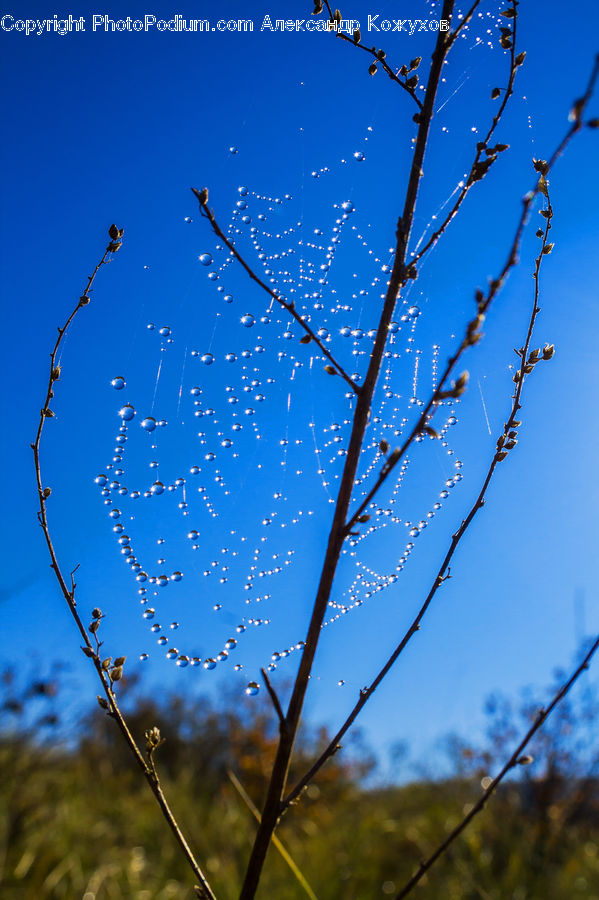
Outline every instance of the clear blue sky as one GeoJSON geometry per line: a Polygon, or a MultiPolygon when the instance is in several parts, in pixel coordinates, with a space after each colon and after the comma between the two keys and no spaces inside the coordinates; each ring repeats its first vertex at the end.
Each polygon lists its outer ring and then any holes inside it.
{"type": "MultiPolygon", "coordinates": [[[[63,373],[43,451],[45,479],[54,488],[48,512],[64,570],[78,564],[80,608],[102,607],[107,651],[136,659],[145,652],[148,684],[198,692],[245,686],[279,652],[302,640],[318,573],[351,407],[339,380],[326,376],[285,320],[216,247],[188,187],[207,185],[220,224],[241,229],[240,245],[283,292],[293,290],[351,372],[363,372],[405,183],[414,128],[410,99],[383,75],[368,76],[368,57],[328,35],[259,32],[265,14],[278,18],[275,8],[256,3],[168,4],[152,9],[134,3],[101,7],[107,17],[251,18],[254,33],[92,33],[88,6],[85,33],[31,35],[2,31],[2,292],[4,300],[3,567],[0,612],[3,659],[70,659],[83,696],[96,694],[92,671],[78,651],[77,634],[51,574],[37,519],[31,452],[51,341],[102,251],[109,223],[125,227],[125,247],[98,279],[93,303],[78,318],[62,354],[63,373]],[[184,573],[164,588],[145,583],[147,604],[111,530],[120,521],[147,575],[184,573]],[[175,667],[164,651],[213,658],[232,636],[239,644],[214,670],[175,667]],[[123,477],[110,470],[122,405],[137,410],[128,428],[123,477]],[[102,472],[129,490],[106,506],[94,478],[102,472]],[[169,423],[148,434],[139,424],[148,415],[169,423]],[[164,494],[131,499],[157,481],[166,485],[164,494]],[[341,334],[345,327],[367,332],[361,339],[341,334]],[[127,382],[119,392],[110,383],[117,375],[127,382]]],[[[476,734],[484,697],[492,690],[547,683],[555,665],[568,665],[579,639],[599,628],[596,599],[597,293],[597,136],[588,130],[575,141],[551,178],[555,249],[545,266],[536,344],[555,341],[557,353],[528,383],[520,444],[498,475],[454,562],[453,578],[438,596],[420,633],[362,717],[369,741],[378,748],[408,738],[419,753],[450,729],[476,734]]],[[[444,448],[430,442],[417,447],[391,510],[402,522],[385,524],[343,563],[333,599],[342,606],[365,601],[326,628],[315,670],[315,689],[307,708],[311,720],[335,726],[411,622],[454,530],[476,495],[502,423],[508,412],[514,346],[521,342],[532,294],[535,214],[515,273],[487,321],[485,341],[467,359],[472,382],[444,448]],[[400,574],[396,568],[410,538],[408,522],[418,522],[435,511],[400,574]],[[359,583],[396,574],[397,580],[374,594],[359,583]],[[439,494],[455,473],[463,476],[435,512],[439,494]]],[[[573,16],[559,3],[521,3],[520,47],[528,53],[497,140],[511,146],[475,191],[399,307],[392,351],[400,354],[389,388],[372,440],[410,416],[414,359],[420,356],[416,397],[428,397],[436,353],[442,365],[472,311],[473,293],[503,263],[523,194],[532,184],[531,158],[548,156],[567,127],[567,111],[588,78],[595,47],[595,3],[584,0],[573,16]],[[400,321],[414,305],[420,314],[400,321]]],[[[414,230],[416,241],[452,195],[494,110],[489,89],[505,83],[506,56],[497,46],[496,4],[485,2],[483,16],[453,51],[442,85],[414,230]]],[[[432,52],[431,36],[389,33],[371,37],[396,66],[432,52]]],[[[441,3],[349,4],[341,11],[365,24],[369,15],[437,18],[441,3]]],[[[33,2],[10,14],[15,18],[48,19],[55,12],[33,2]]],[[[286,18],[308,18],[309,0],[284,5],[286,18]]],[[[290,678],[297,653],[279,662],[274,679],[290,678]]]]}

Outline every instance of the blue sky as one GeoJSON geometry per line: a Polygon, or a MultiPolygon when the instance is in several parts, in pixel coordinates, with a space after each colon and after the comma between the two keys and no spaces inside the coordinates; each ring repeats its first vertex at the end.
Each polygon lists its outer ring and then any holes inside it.
{"type": "MultiPolygon", "coordinates": [[[[82,695],[96,693],[92,673],[77,649],[77,634],[51,575],[36,517],[31,450],[54,330],[70,310],[102,248],[111,221],[126,229],[124,248],[99,277],[93,303],[79,316],[62,352],[63,373],[43,451],[45,479],[54,488],[49,510],[56,545],[66,572],[79,562],[79,606],[104,609],[106,650],[144,661],[147,684],[199,692],[246,686],[271,659],[302,641],[327,531],[351,406],[339,379],[327,377],[284,318],[217,247],[188,188],[207,186],[220,224],[239,229],[240,248],[284,291],[293,291],[351,372],[363,373],[405,183],[414,128],[410,99],[381,73],[371,78],[366,56],[328,35],[259,32],[267,5],[222,3],[215,18],[253,19],[252,34],[92,33],[90,7],[84,35],[2,33],[3,113],[2,293],[5,299],[3,584],[1,597],[2,655],[7,661],[70,659],[82,695]],[[169,575],[166,588],[135,579],[112,530],[119,522],[147,576],[169,575]],[[164,659],[168,648],[203,660],[215,658],[231,637],[238,643],[213,671],[164,659]],[[122,477],[114,474],[120,409],[128,403],[137,411],[127,428],[122,477]],[[94,478],[103,473],[129,492],[104,496],[94,478]],[[139,423],[149,416],[168,423],[148,433],[139,423]],[[157,481],[165,493],[142,496],[157,481]],[[110,386],[117,375],[127,382],[121,391],[110,386]]],[[[556,358],[536,370],[526,389],[521,440],[491,486],[486,507],[474,522],[422,630],[362,716],[368,738],[378,749],[406,737],[420,754],[446,731],[478,732],[483,698],[492,690],[547,683],[555,665],[568,665],[580,639],[598,628],[594,559],[596,542],[597,224],[596,136],[588,130],[577,138],[551,178],[555,249],[544,267],[536,344],[556,342],[556,358]]],[[[488,318],[485,341],[469,355],[470,388],[447,429],[447,448],[429,440],[415,448],[399,490],[380,499],[390,514],[340,567],[331,624],[324,633],[307,710],[312,721],[335,726],[405,631],[424,595],[451,536],[475,497],[509,406],[513,349],[522,341],[532,296],[535,213],[521,252],[521,263],[488,318]],[[414,541],[408,531],[419,520],[429,524],[414,541]],[[415,544],[402,571],[397,570],[409,542],[415,544]]],[[[521,4],[519,46],[528,52],[497,140],[511,145],[470,198],[400,304],[391,352],[398,355],[368,441],[390,435],[415,413],[411,395],[422,400],[472,312],[473,292],[503,263],[523,195],[533,182],[531,158],[548,156],[567,127],[567,112],[588,78],[595,48],[590,0],[569,17],[558,3],[521,4]]],[[[453,51],[441,89],[414,230],[415,242],[443,211],[473,158],[473,146],[495,112],[489,89],[505,82],[507,57],[497,46],[496,5],[486,2],[480,19],[453,51]]],[[[393,33],[373,37],[396,66],[432,51],[432,37],[393,33]]],[[[441,4],[414,2],[342,9],[365,26],[368,15],[436,18],[441,4]]],[[[134,2],[124,11],[109,4],[100,11],[108,16],[211,17],[211,10],[187,3],[151,10],[134,2]]],[[[293,675],[295,650],[279,660],[272,677],[283,682],[293,675]]],[[[54,14],[35,2],[13,17],[44,19],[54,14]]],[[[286,4],[285,17],[306,19],[310,3],[286,4]]]]}

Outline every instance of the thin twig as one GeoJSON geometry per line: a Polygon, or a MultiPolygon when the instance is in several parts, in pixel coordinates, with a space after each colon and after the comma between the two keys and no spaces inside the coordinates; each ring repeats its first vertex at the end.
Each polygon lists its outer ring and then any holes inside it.
{"type": "Polygon", "coordinates": [[[278,717],[279,721],[280,727],[285,727],[285,717],[278,697],[265,669],[261,668],[261,672],[270,697],[278,717]]]}
{"type": "Polygon", "coordinates": [[[39,503],[38,517],[50,555],[51,565],[63,595],[84,643],[83,651],[92,661],[99,677],[106,699],[98,698],[101,705],[115,721],[136,762],[146,779],[160,806],[162,813],[200,884],[199,895],[207,900],[216,899],[183,834],[180,829],[164,795],[153,763],[147,762],[134,739],[119,707],[108,670],[102,663],[99,652],[101,647],[97,632],[102,615],[100,610],[94,610],[92,626],[88,632],[78,612],[75,597],[76,585],[74,579],[78,566],[73,569],[70,576],[71,586],[69,590],[59,564],[52,540],[47,517],[47,501],[51,495],[50,487],[43,487],[40,457],[41,438],[46,419],[54,417],[49,403],[54,396],[54,388],[61,375],[60,367],[56,363],[57,356],[66,332],[78,311],[90,302],[90,294],[96,276],[100,269],[121,246],[122,231],[115,237],[117,231],[113,225],[110,230],[111,239],[101,259],[89,277],[84,291],[77,304],[58,333],[50,358],[50,368],[48,384],[35,439],[31,445],[33,452],[39,503]],[[90,634],[94,637],[95,645],[91,641],[90,634]]]}
{"type": "MultiPolygon", "coordinates": [[[[488,156],[481,164],[481,158],[487,149],[490,141],[502,117],[508,102],[513,93],[513,86],[517,69],[521,63],[516,62],[521,59],[523,63],[523,56],[516,57],[517,21],[517,4],[512,0],[513,20],[513,29],[510,50],[510,72],[507,85],[503,93],[503,99],[497,112],[493,118],[490,126],[483,140],[477,143],[476,152],[469,175],[461,189],[457,199],[441,224],[433,233],[422,249],[417,252],[411,260],[414,265],[435,245],[457,213],[467,195],[474,184],[481,180],[497,158],[497,152],[488,156]]],[[[506,150],[508,145],[497,145],[506,150]]]]}
{"type": "Polygon", "coordinates": [[[267,294],[277,302],[294,318],[307,334],[311,341],[315,343],[334,368],[335,372],[340,375],[351,388],[354,393],[359,394],[359,388],[333,356],[302,316],[298,315],[293,301],[288,301],[262,281],[241,255],[234,244],[224,233],[216,220],[214,213],[202,199],[202,191],[192,188],[192,192],[199,198],[201,215],[208,219],[214,232],[219,239],[223,241],[248,274],[250,278],[258,284],[267,294]]]}
{"type": "Polygon", "coordinates": [[[526,337],[523,347],[519,349],[520,367],[514,377],[515,388],[510,413],[497,441],[496,448],[479,493],[468,514],[452,537],[450,545],[424,602],[402,639],[370,685],[360,691],[359,697],[351,712],[325,749],[285,799],[284,808],[294,802],[324,764],[338,751],[341,741],[363,708],[397,660],[415,633],[420,630],[422,620],[439,588],[450,576],[450,565],[457,547],[478,511],[483,507],[487,490],[498,464],[503,461],[517,442],[517,429],[520,423],[516,418],[521,407],[520,400],[524,382],[536,364],[542,360],[551,358],[554,349],[548,345],[545,351],[529,351],[534,326],[539,310],[539,274],[542,261],[547,254],[548,236],[551,225],[552,209],[548,198],[545,227],[541,249],[535,263],[534,277],[535,283],[533,307],[530,315],[526,337]]]}
{"type": "Polygon", "coordinates": [[[421,863],[416,872],[396,895],[394,900],[403,900],[457,837],[461,834],[471,821],[484,807],[489,799],[505,776],[518,765],[528,762],[526,758],[522,759],[522,754],[530,741],[558,704],[567,694],[585,669],[588,668],[593,656],[599,647],[599,636],[580,664],[569,679],[554,696],[548,707],[539,711],[533,724],[514,751],[512,755],[498,774],[487,787],[479,800],[430,857],[421,863]]]}
{"type": "MultiPolygon", "coordinates": [[[[389,77],[410,95],[420,109],[422,109],[423,104],[416,95],[414,88],[417,81],[414,85],[410,85],[406,75],[405,80],[402,80],[398,72],[395,72],[386,61],[384,51],[378,50],[374,47],[369,47],[356,38],[356,32],[352,38],[340,31],[336,30],[336,36],[358,48],[368,53],[384,70],[389,77]]],[[[324,0],[331,24],[335,22],[335,16],[328,0],[324,0]]],[[[407,74],[415,69],[417,66],[409,70],[404,65],[407,74]]]]}
{"type": "Polygon", "coordinates": [[[461,31],[468,23],[481,2],[481,0],[475,0],[468,12],[464,16],[460,23],[450,35],[449,40],[450,45],[453,44],[456,39],[459,35],[461,31]]]}
{"type": "MultiPolygon", "coordinates": [[[[502,287],[510,271],[518,263],[518,254],[524,229],[527,223],[529,212],[535,198],[542,189],[544,177],[550,172],[572,138],[583,126],[582,115],[591,96],[599,73],[599,55],[597,55],[584,96],[575,101],[571,115],[573,122],[548,161],[544,165],[544,176],[538,178],[533,189],[523,197],[521,213],[506,261],[498,277],[491,281],[486,295],[480,290],[476,295],[478,315],[467,324],[464,337],[457,350],[449,359],[438,384],[422,411],[415,425],[401,447],[394,450],[382,468],[373,487],[360,503],[347,522],[346,533],[350,533],[355,524],[393,470],[403,457],[414,440],[427,427],[437,405],[444,396],[455,397],[457,385],[452,389],[445,391],[445,386],[458,361],[466,350],[477,342],[481,336],[480,328],[486,314],[494,299],[502,287]]],[[[465,387],[465,380],[461,387],[460,394],[465,387]]]]}

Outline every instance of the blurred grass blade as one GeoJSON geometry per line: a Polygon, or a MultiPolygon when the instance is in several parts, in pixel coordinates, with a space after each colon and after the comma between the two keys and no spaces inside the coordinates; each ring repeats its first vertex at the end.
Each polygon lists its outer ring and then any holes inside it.
{"type": "MultiPolygon", "coordinates": [[[[295,876],[297,880],[304,890],[310,900],[318,900],[314,892],[305,877],[301,872],[287,850],[276,835],[274,834],[272,840],[274,845],[295,876]]],[[[260,814],[238,779],[232,771],[228,770],[227,774],[231,782],[258,822],[260,822],[260,814]]]]}

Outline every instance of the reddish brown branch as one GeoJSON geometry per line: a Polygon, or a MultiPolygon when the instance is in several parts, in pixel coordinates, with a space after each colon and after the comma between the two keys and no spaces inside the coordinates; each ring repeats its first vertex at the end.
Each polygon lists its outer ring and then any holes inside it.
{"type": "MultiPolygon", "coordinates": [[[[413,159],[407,185],[403,213],[398,222],[395,257],[372,352],[364,383],[358,394],[346,460],[341,480],[320,579],[304,646],[285,720],[286,727],[282,729],[263,810],[239,900],[253,900],[255,895],[273,833],[279,818],[288,772],[305,696],[338,563],[346,535],[345,522],[354,486],[356,473],[370,414],[370,409],[388,336],[388,329],[400,291],[408,276],[406,256],[413,221],[436,94],[447,49],[447,33],[439,32],[434,51],[422,111],[420,115],[413,159]]],[[[444,0],[442,17],[450,21],[453,12],[454,0],[444,0]]]]}

